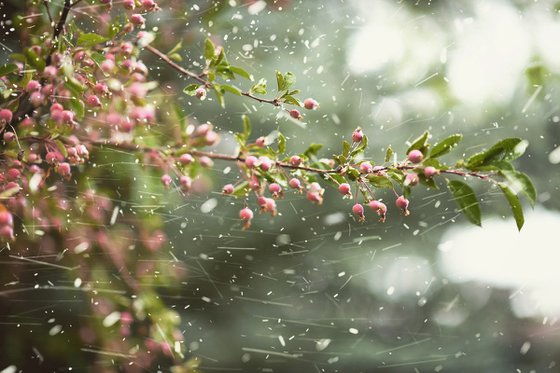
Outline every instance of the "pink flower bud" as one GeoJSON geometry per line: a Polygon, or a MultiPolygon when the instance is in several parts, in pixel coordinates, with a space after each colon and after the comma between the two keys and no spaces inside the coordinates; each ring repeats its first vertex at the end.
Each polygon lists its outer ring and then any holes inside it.
{"type": "Polygon", "coordinates": [[[115,67],[115,63],[113,60],[109,59],[105,59],[100,65],[100,67],[103,72],[108,73],[112,72],[115,67]]]}
{"type": "Polygon", "coordinates": [[[198,159],[199,161],[199,162],[202,167],[209,168],[213,167],[214,163],[212,159],[206,156],[202,156],[198,159]]]}
{"type": "Polygon", "coordinates": [[[29,99],[33,106],[37,107],[42,106],[45,100],[45,96],[39,91],[35,91],[33,92],[32,92],[29,99]]]}
{"type": "Polygon", "coordinates": [[[299,110],[295,109],[291,109],[293,110],[289,110],[289,113],[291,117],[298,120],[302,118],[302,116],[299,110]]]}
{"type": "Polygon", "coordinates": [[[1,109],[0,112],[0,123],[9,123],[12,121],[13,115],[12,111],[8,109],[1,109]]]}
{"type": "Polygon", "coordinates": [[[375,200],[374,200],[369,203],[369,207],[380,216],[380,221],[383,222],[385,221],[386,217],[387,210],[387,206],[383,203],[379,201],[375,200]]]}
{"type": "Polygon", "coordinates": [[[343,183],[339,185],[338,190],[342,195],[349,195],[351,192],[351,188],[349,184],[347,183],[343,183]]]}
{"type": "Polygon", "coordinates": [[[99,83],[96,83],[94,87],[94,91],[98,94],[103,95],[107,94],[109,90],[108,91],[108,87],[106,84],[98,82],[99,83]]]}
{"type": "Polygon", "coordinates": [[[365,221],[364,208],[362,204],[358,203],[355,203],[352,208],[352,212],[359,217],[359,221],[365,221]]]}
{"type": "Polygon", "coordinates": [[[423,158],[423,154],[420,150],[416,149],[412,150],[408,153],[408,160],[412,162],[413,163],[418,163],[422,162],[423,158]]]}
{"type": "Polygon", "coordinates": [[[71,174],[71,167],[69,163],[65,162],[60,162],[62,163],[59,163],[56,170],[59,175],[64,176],[70,176],[71,174]]]}
{"type": "Polygon", "coordinates": [[[260,147],[264,147],[265,145],[266,140],[264,136],[260,136],[262,137],[257,138],[255,142],[256,145],[260,147]]]}
{"type": "Polygon", "coordinates": [[[429,166],[424,168],[423,172],[426,177],[426,178],[430,178],[438,174],[439,174],[439,169],[438,171],[435,167],[429,166]]]}
{"type": "Polygon", "coordinates": [[[301,181],[297,178],[293,178],[289,180],[289,186],[294,189],[300,189],[302,188],[301,183],[301,181]]]}
{"type": "Polygon", "coordinates": [[[183,192],[187,192],[191,189],[192,183],[192,179],[189,177],[185,175],[181,175],[179,179],[179,183],[183,192]]]}
{"type": "Polygon", "coordinates": [[[88,106],[92,107],[96,107],[101,106],[101,102],[99,98],[95,95],[92,94],[88,96],[86,100],[88,106]]]}
{"type": "Polygon", "coordinates": [[[308,191],[306,195],[307,200],[308,200],[319,205],[321,205],[323,202],[323,196],[318,192],[308,191]]]}
{"type": "Polygon", "coordinates": [[[409,202],[410,201],[403,196],[399,196],[396,200],[396,206],[403,210],[403,214],[406,216],[410,214],[408,210],[409,202]]]}
{"type": "Polygon", "coordinates": [[[34,80],[30,80],[26,86],[26,91],[32,93],[30,92],[38,91],[41,89],[41,85],[38,81],[34,80]]]}
{"type": "Polygon", "coordinates": [[[13,226],[13,215],[8,211],[1,211],[0,214],[0,226],[5,226],[5,225],[9,226],[13,226]]]}
{"type": "Polygon", "coordinates": [[[258,163],[258,159],[254,156],[248,156],[245,160],[245,165],[250,168],[254,168],[256,167],[258,163]]]}
{"type": "Polygon", "coordinates": [[[268,188],[271,194],[272,192],[273,196],[278,196],[282,191],[282,187],[277,183],[271,183],[268,188]]]}
{"type": "Polygon", "coordinates": [[[368,174],[373,172],[373,167],[370,162],[367,161],[360,164],[360,172],[364,174],[368,174]]]}
{"type": "Polygon", "coordinates": [[[253,211],[247,207],[244,208],[239,211],[239,216],[242,220],[249,221],[252,219],[253,219],[253,211]]]}
{"type": "Polygon", "coordinates": [[[220,136],[214,131],[209,131],[206,135],[205,137],[206,145],[209,146],[215,145],[215,144],[219,142],[220,136]]]}
{"type": "Polygon", "coordinates": [[[363,133],[361,129],[359,128],[358,128],[353,132],[352,137],[353,142],[354,142],[358,143],[362,141],[363,137],[363,133]]]}
{"type": "Polygon", "coordinates": [[[5,240],[12,240],[14,239],[14,235],[13,228],[10,226],[6,226],[8,225],[0,227],[0,238],[4,239],[5,240]]]}
{"type": "Polygon", "coordinates": [[[53,79],[57,76],[58,72],[58,70],[55,66],[49,65],[51,66],[46,66],[44,70],[43,71],[43,76],[48,79],[53,79]]]}
{"type": "Polygon", "coordinates": [[[14,133],[15,132],[8,131],[3,133],[3,140],[7,143],[14,141],[16,137],[14,133]]]}
{"type": "Polygon", "coordinates": [[[145,18],[140,14],[133,14],[130,16],[130,20],[133,24],[138,25],[144,25],[145,21],[145,18]]]}
{"type": "Polygon", "coordinates": [[[193,159],[192,155],[188,153],[184,153],[186,154],[182,154],[179,158],[179,162],[184,165],[188,165],[188,164],[192,163],[193,159]]]}
{"type": "Polygon", "coordinates": [[[272,166],[272,162],[269,157],[264,156],[260,156],[259,159],[260,168],[264,171],[268,171],[272,166]]]}
{"type": "Polygon", "coordinates": [[[150,10],[154,8],[155,8],[156,4],[154,0],[142,0],[142,6],[146,9],[150,10]]]}
{"type": "Polygon", "coordinates": [[[301,157],[300,157],[296,155],[290,157],[290,162],[292,165],[297,167],[298,166],[302,163],[302,161],[301,157]]]}
{"type": "Polygon", "coordinates": [[[125,9],[132,10],[135,8],[135,0],[123,0],[123,2],[122,3],[125,9]]]}
{"type": "Polygon", "coordinates": [[[161,177],[161,181],[165,188],[169,188],[172,182],[172,179],[170,175],[166,174],[165,174],[161,177]]]}
{"type": "Polygon", "coordinates": [[[62,121],[65,123],[72,123],[74,120],[74,112],[73,112],[69,110],[63,110],[62,113],[62,121]]]}
{"type": "Polygon", "coordinates": [[[252,190],[256,191],[260,189],[260,183],[259,179],[255,176],[253,175],[250,181],[249,182],[249,186],[252,190]]]}
{"type": "Polygon", "coordinates": [[[21,176],[21,172],[17,169],[15,168],[11,168],[7,171],[6,175],[9,181],[10,180],[17,180],[21,176]]]}
{"type": "Polygon", "coordinates": [[[304,100],[304,107],[309,110],[315,110],[319,108],[319,105],[317,101],[312,98],[308,98],[304,100]]]}
{"type": "Polygon", "coordinates": [[[225,194],[232,194],[234,190],[234,188],[233,184],[227,184],[223,186],[222,191],[225,194]]]}
{"type": "Polygon", "coordinates": [[[52,113],[58,111],[63,111],[64,109],[64,107],[59,103],[53,103],[50,108],[50,112],[52,113]]]}
{"type": "Polygon", "coordinates": [[[405,177],[404,184],[406,186],[414,186],[418,184],[419,180],[419,178],[417,174],[415,173],[407,173],[405,177]]]}
{"type": "Polygon", "coordinates": [[[61,153],[52,151],[54,152],[47,152],[45,159],[47,163],[52,164],[56,163],[61,162],[65,159],[64,158],[61,153]]]}
{"type": "Polygon", "coordinates": [[[207,92],[205,87],[203,85],[195,90],[195,95],[198,99],[203,100],[205,100],[207,95],[207,92]]]}

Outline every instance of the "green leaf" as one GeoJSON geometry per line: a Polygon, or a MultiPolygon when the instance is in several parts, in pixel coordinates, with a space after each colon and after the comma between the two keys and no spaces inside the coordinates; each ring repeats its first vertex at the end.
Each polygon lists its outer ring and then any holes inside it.
{"type": "Polygon", "coordinates": [[[78,46],[89,47],[95,46],[97,44],[102,43],[108,40],[107,38],[97,34],[93,33],[83,33],[78,37],[77,44],[78,46]]]}
{"type": "Polygon", "coordinates": [[[452,194],[455,200],[458,204],[462,213],[466,216],[471,223],[481,226],[481,213],[479,203],[474,192],[472,188],[466,184],[460,181],[454,180],[448,182],[448,187],[452,194]]]}
{"type": "Polygon", "coordinates": [[[191,96],[195,96],[196,94],[196,89],[201,86],[198,84],[191,84],[189,85],[183,89],[183,92],[188,95],[191,96]]]}
{"type": "Polygon", "coordinates": [[[518,171],[510,170],[502,170],[501,173],[507,180],[507,186],[516,194],[522,193],[526,196],[530,203],[533,208],[535,206],[537,194],[536,189],[529,176],[524,173],[518,171]]]}
{"type": "Polygon", "coordinates": [[[259,82],[251,87],[250,91],[259,94],[263,94],[264,96],[267,92],[267,81],[264,79],[260,79],[259,82]]]}
{"type": "Polygon", "coordinates": [[[173,53],[169,55],[169,59],[170,59],[176,62],[181,62],[183,60],[180,54],[178,53],[173,53]]]}
{"type": "Polygon", "coordinates": [[[312,156],[316,156],[318,152],[323,146],[324,145],[320,144],[312,143],[306,150],[304,153],[308,158],[311,158],[312,156]]]}
{"type": "Polygon", "coordinates": [[[288,90],[296,81],[296,79],[294,74],[290,72],[288,72],[284,75],[285,89],[288,90]]]}
{"type": "Polygon", "coordinates": [[[351,145],[348,141],[343,141],[343,151],[342,155],[345,157],[348,157],[350,153],[351,145]]]}
{"type": "Polygon", "coordinates": [[[279,133],[278,136],[278,152],[281,154],[285,153],[286,149],[286,137],[281,133],[279,133]]]}
{"type": "Polygon", "coordinates": [[[518,229],[520,231],[524,224],[524,217],[523,213],[522,206],[515,192],[507,185],[503,183],[497,183],[504,194],[512,210],[513,215],[518,229]]]}
{"type": "Polygon", "coordinates": [[[232,195],[239,197],[245,196],[249,190],[248,183],[246,180],[235,187],[233,192],[232,195]]]}
{"type": "Polygon", "coordinates": [[[251,123],[249,118],[247,115],[243,115],[242,117],[243,125],[243,134],[245,138],[248,138],[250,136],[251,132],[251,123]]]}
{"type": "Polygon", "coordinates": [[[214,59],[215,55],[215,49],[216,49],[215,45],[210,38],[208,38],[205,40],[204,51],[204,55],[205,59],[210,60],[214,59]]]}
{"type": "Polygon", "coordinates": [[[432,148],[429,157],[434,158],[441,156],[450,152],[453,148],[457,146],[460,141],[462,140],[463,136],[462,134],[455,134],[450,136],[438,143],[432,148]]]}
{"type": "Polygon", "coordinates": [[[182,47],[182,40],[181,40],[168,52],[167,53],[168,57],[169,56],[173,54],[178,52],[182,47]]]}
{"type": "Polygon", "coordinates": [[[474,168],[479,166],[483,166],[493,163],[491,162],[510,161],[516,159],[525,153],[528,143],[528,142],[519,138],[507,138],[496,143],[492,147],[485,151],[475,154],[467,159],[466,168],[474,168]]]}
{"type": "Polygon", "coordinates": [[[214,85],[215,88],[214,91],[216,95],[217,99],[219,103],[222,108],[225,108],[225,102],[224,97],[219,86],[214,85]]]}
{"type": "Polygon", "coordinates": [[[382,176],[374,175],[368,175],[367,178],[372,185],[377,188],[393,189],[393,185],[390,179],[386,177],[382,176]]]}
{"type": "Polygon", "coordinates": [[[5,76],[14,72],[18,71],[18,66],[10,63],[11,64],[7,64],[0,66],[0,77],[5,76]]]}
{"type": "Polygon", "coordinates": [[[408,154],[411,151],[416,149],[421,151],[424,155],[425,153],[426,155],[428,146],[427,141],[429,136],[429,132],[425,131],[422,135],[413,141],[413,142],[408,149],[406,153],[408,154]]]}
{"type": "Polygon", "coordinates": [[[63,156],[66,157],[68,156],[67,150],[62,141],[57,139],[56,139],[52,141],[54,141],[58,149],[63,156]]]}
{"type": "Polygon", "coordinates": [[[84,117],[85,113],[85,106],[82,100],[77,99],[76,97],[72,97],[69,102],[70,104],[71,109],[75,112],[77,118],[80,119],[84,117]]]}
{"type": "Polygon", "coordinates": [[[26,57],[26,62],[30,65],[36,69],[42,72],[46,64],[45,59],[37,54],[33,49],[29,48],[30,49],[27,49],[25,53],[26,57]]]}
{"type": "Polygon", "coordinates": [[[385,158],[384,157],[384,162],[388,162],[392,160],[392,157],[394,153],[393,149],[389,146],[386,151],[385,158]]]}
{"type": "Polygon", "coordinates": [[[236,95],[241,96],[242,96],[242,91],[238,88],[234,86],[230,85],[221,85],[222,90],[227,91],[236,95]]]}
{"type": "Polygon", "coordinates": [[[284,76],[280,71],[276,71],[277,88],[279,92],[287,89],[286,87],[286,83],[284,77],[284,76]]]}
{"type": "Polygon", "coordinates": [[[229,66],[230,70],[235,74],[243,77],[247,79],[252,81],[253,80],[252,77],[247,71],[240,67],[234,66],[229,66]]]}

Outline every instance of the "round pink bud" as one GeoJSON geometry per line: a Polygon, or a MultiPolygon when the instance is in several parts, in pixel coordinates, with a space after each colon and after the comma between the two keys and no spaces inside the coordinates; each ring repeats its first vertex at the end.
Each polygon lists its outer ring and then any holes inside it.
{"type": "Polygon", "coordinates": [[[304,100],[304,107],[309,110],[315,110],[319,108],[319,105],[317,101],[312,98],[308,98],[304,100]]]}
{"type": "Polygon", "coordinates": [[[274,199],[270,198],[265,198],[265,203],[262,207],[261,205],[263,211],[273,213],[271,214],[276,215],[277,212],[276,207],[276,203],[274,199]]]}
{"type": "Polygon", "coordinates": [[[64,109],[64,107],[59,103],[53,103],[50,107],[50,112],[52,113],[58,111],[63,111],[64,109]]]}
{"type": "Polygon", "coordinates": [[[281,193],[282,191],[282,187],[277,183],[271,183],[268,188],[270,192],[274,195],[277,195],[281,193]]]}
{"type": "Polygon", "coordinates": [[[259,196],[257,199],[257,205],[261,206],[259,207],[263,207],[267,204],[266,203],[267,198],[263,196],[259,196]]]}
{"type": "Polygon", "coordinates": [[[14,133],[15,132],[6,131],[8,132],[4,132],[3,136],[3,140],[7,143],[14,141],[16,137],[14,133]]]}
{"type": "Polygon", "coordinates": [[[253,211],[247,207],[244,208],[239,211],[239,216],[242,220],[249,221],[253,218],[253,211]]]}
{"type": "Polygon", "coordinates": [[[351,192],[351,188],[349,184],[347,183],[343,183],[339,185],[338,190],[342,195],[349,195],[351,192]]]}
{"type": "Polygon", "coordinates": [[[150,10],[154,8],[156,6],[156,2],[155,4],[154,0],[142,0],[142,2],[141,2],[143,7],[150,10]]]}
{"type": "Polygon", "coordinates": [[[74,112],[73,112],[69,110],[63,110],[62,113],[62,121],[66,123],[72,123],[74,120],[74,112]]]}
{"type": "Polygon", "coordinates": [[[381,212],[385,213],[387,211],[387,207],[384,203],[377,200],[373,200],[369,202],[369,207],[374,211],[378,213],[381,212]]]}
{"type": "Polygon", "coordinates": [[[14,168],[10,168],[7,172],[6,174],[8,179],[11,180],[15,180],[19,178],[21,174],[21,173],[18,169],[14,168]]]}
{"type": "Polygon", "coordinates": [[[168,188],[170,185],[172,181],[171,175],[165,174],[161,177],[161,181],[164,186],[164,187],[168,188]]]}
{"type": "Polygon", "coordinates": [[[105,84],[100,82],[95,84],[94,89],[95,92],[101,95],[104,95],[108,93],[108,86],[105,84]]]}
{"type": "Polygon", "coordinates": [[[133,24],[138,25],[143,25],[145,22],[145,18],[140,14],[133,14],[130,16],[130,20],[133,24]]]}
{"type": "Polygon", "coordinates": [[[260,147],[264,147],[266,142],[266,140],[264,136],[260,136],[262,137],[257,138],[255,142],[256,145],[260,147]]]}
{"type": "Polygon", "coordinates": [[[52,164],[59,162],[61,162],[65,159],[64,158],[61,153],[57,152],[47,152],[45,159],[47,163],[52,164]]]}
{"type": "Polygon", "coordinates": [[[359,128],[358,128],[353,132],[352,137],[353,142],[354,142],[358,143],[362,141],[363,137],[363,133],[361,129],[359,128]]]}
{"type": "Polygon", "coordinates": [[[89,107],[96,107],[101,106],[101,102],[99,98],[95,95],[92,94],[87,97],[86,101],[89,107]]]}
{"type": "Polygon", "coordinates": [[[45,96],[39,91],[36,91],[32,92],[29,99],[33,106],[37,107],[41,106],[44,102],[45,100],[45,96]]]}
{"type": "Polygon", "coordinates": [[[204,136],[212,129],[212,125],[209,123],[205,123],[196,127],[195,134],[195,135],[200,136],[204,136]]]}
{"type": "Polygon", "coordinates": [[[420,150],[416,149],[412,150],[408,153],[408,160],[412,162],[413,163],[418,163],[422,162],[423,158],[423,154],[420,150]]]}
{"type": "Polygon", "coordinates": [[[69,163],[65,162],[61,162],[60,164],[59,162],[57,169],[57,173],[62,176],[69,176],[71,173],[71,167],[69,163]]]}
{"type": "Polygon", "coordinates": [[[187,153],[183,154],[179,157],[179,162],[184,165],[188,165],[188,164],[192,163],[193,159],[192,155],[187,153]]]}
{"type": "Polygon", "coordinates": [[[14,239],[14,235],[13,228],[10,226],[6,226],[8,225],[0,227],[0,238],[7,240],[12,240],[14,239]]]}
{"type": "Polygon", "coordinates": [[[207,92],[205,87],[203,85],[195,90],[195,95],[198,99],[203,100],[205,100],[207,95],[207,92]]]}
{"type": "Polygon", "coordinates": [[[234,188],[233,184],[227,184],[223,186],[222,191],[225,194],[232,194],[234,190],[234,188]]]}
{"type": "Polygon", "coordinates": [[[120,316],[120,320],[123,325],[131,325],[134,320],[132,315],[130,312],[124,311],[126,312],[122,312],[120,316]]]}
{"type": "Polygon", "coordinates": [[[419,180],[419,178],[417,174],[415,173],[407,173],[405,177],[404,184],[406,186],[414,186],[418,184],[419,180]]]}
{"type": "Polygon", "coordinates": [[[302,163],[302,161],[301,157],[300,157],[296,155],[290,157],[290,162],[292,165],[297,167],[298,166],[302,163]]]}
{"type": "Polygon", "coordinates": [[[29,92],[39,91],[41,89],[41,85],[38,81],[34,80],[30,80],[26,86],[26,91],[29,92]]]}
{"type": "Polygon", "coordinates": [[[271,159],[265,156],[260,156],[262,157],[259,157],[260,168],[264,171],[268,171],[272,166],[272,162],[271,159]]]}
{"type": "Polygon", "coordinates": [[[364,208],[362,204],[358,203],[357,203],[353,205],[352,210],[352,211],[354,214],[359,216],[362,217],[364,216],[364,208]]]}
{"type": "Polygon", "coordinates": [[[439,169],[438,171],[435,167],[429,166],[427,167],[425,167],[423,171],[424,175],[428,178],[430,178],[438,174],[439,174],[439,169]]]}
{"type": "Polygon", "coordinates": [[[399,196],[396,200],[396,206],[403,210],[404,215],[409,215],[408,207],[409,205],[409,200],[407,199],[403,196],[399,196]]]}
{"type": "Polygon", "coordinates": [[[299,110],[295,109],[291,109],[293,110],[289,110],[289,113],[291,117],[298,120],[302,118],[302,115],[299,110]]]}
{"type": "Polygon", "coordinates": [[[253,175],[251,179],[248,184],[249,184],[249,186],[252,190],[256,191],[260,189],[260,183],[259,179],[255,176],[253,175]]]}
{"type": "Polygon", "coordinates": [[[300,189],[302,188],[301,183],[301,181],[297,178],[293,178],[289,180],[289,186],[294,189],[300,189]]]}
{"type": "Polygon", "coordinates": [[[12,111],[8,109],[1,109],[0,112],[0,123],[9,123],[12,121],[13,115],[12,111]]]}
{"type": "Polygon", "coordinates": [[[106,73],[110,73],[115,67],[115,63],[113,60],[109,59],[105,59],[100,65],[101,70],[106,73]]]}
{"type": "Polygon", "coordinates": [[[245,165],[250,168],[254,168],[256,167],[258,163],[258,159],[254,156],[248,156],[245,160],[245,165]]]}
{"type": "Polygon", "coordinates": [[[308,187],[308,190],[311,192],[317,192],[322,193],[323,191],[323,189],[320,184],[316,182],[312,182],[308,187]]]}
{"type": "Polygon", "coordinates": [[[219,141],[220,138],[218,134],[214,131],[210,131],[206,134],[205,138],[206,144],[207,146],[211,146],[215,144],[219,141]]]}
{"type": "Polygon", "coordinates": [[[307,200],[320,205],[323,203],[323,196],[318,192],[308,191],[306,195],[307,200]]]}
{"type": "Polygon", "coordinates": [[[209,168],[213,167],[214,163],[212,159],[206,156],[202,156],[199,158],[199,162],[202,167],[209,168]]]}
{"type": "Polygon", "coordinates": [[[45,78],[52,79],[56,77],[58,73],[58,69],[54,66],[50,65],[51,66],[46,66],[44,70],[43,71],[43,75],[45,78]]]}
{"type": "Polygon", "coordinates": [[[125,8],[129,10],[133,10],[135,7],[135,0],[123,0],[123,2],[122,3],[125,8]]]}
{"type": "Polygon", "coordinates": [[[181,175],[179,179],[179,183],[181,187],[182,191],[187,192],[191,189],[192,183],[192,179],[189,177],[185,175],[181,175]]]}
{"type": "Polygon", "coordinates": [[[373,167],[370,162],[367,161],[360,164],[360,172],[364,174],[368,174],[373,172],[373,167]]]}
{"type": "Polygon", "coordinates": [[[6,211],[1,211],[0,214],[0,226],[6,226],[4,225],[13,226],[13,216],[10,212],[6,211]]]}

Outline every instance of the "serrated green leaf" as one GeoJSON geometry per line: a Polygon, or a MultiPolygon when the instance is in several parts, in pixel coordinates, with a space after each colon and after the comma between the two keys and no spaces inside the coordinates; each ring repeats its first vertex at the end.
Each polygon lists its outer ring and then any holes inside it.
{"type": "Polygon", "coordinates": [[[468,158],[466,162],[466,167],[471,168],[475,168],[481,166],[485,166],[494,162],[509,161],[516,159],[522,155],[523,155],[526,149],[528,142],[519,138],[507,138],[498,142],[486,151],[480,152],[468,158]]]}
{"type": "Polygon", "coordinates": [[[281,133],[279,133],[278,136],[278,152],[281,154],[285,153],[286,149],[286,140],[285,136],[281,133]]]}
{"type": "Polygon", "coordinates": [[[284,77],[284,76],[280,71],[276,71],[277,88],[279,92],[287,89],[286,87],[286,83],[284,77]]]}
{"type": "Polygon", "coordinates": [[[204,46],[204,56],[206,60],[213,60],[215,56],[215,52],[216,48],[215,45],[210,38],[206,38],[204,46]]]}
{"type": "Polygon", "coordinates": [[[472,188],[466,184],[460,181],[456,180],[450,180],[447,185],[455,200],[458,204],[462,213],[466,216],[471,223],[481,226],[481,215],[480,206],[477,198],[472,188]]]}
{"type": "Polygon", "coordinates": [[[318,151],[324,146],[321,144],[312,143],[306,150],[304,153],[308,158],[310,158],[317,155],[318,151]]]}
{"type": "Polygon", "coordinates": [[[520,232],[524,224],[524,217],[523,213],[522,206],[515,192],[507,185],[503,183],[498,183],[498,185],[502,191],[508,202],[511,208],[517,227],[520,232]]]}
{"type": "Polygon", "coordinates": [[[377,188],[392,189],[393,185],[390,179],[386,177],[382,176],[374,175],[368,175],[367,178],[370,183],[375,187],[377,188]]]}
{"type": "Polygon", "coordinates": [[[533,208],[536,202],[537,194],[536,189],[529,176],[524,173],[518,171],[508,170],[502,170],[501,173],[507,180],[507,186],[516,194],[522,193],[526,196],[530,203],[533,208]]]}
{"type": "Polygon", "coordinates": [[[414,140],[408,149],[406,153],[408,154],[411,151],[416,149],[422,151],[423,154],[426,154],[428,146],[427,145],[427,141],[429,136],[429,132],[425,131],[421,136],[414,140]]]}
{"type": "Polygon", "coordinates": [[[292,85],[295,84],[296,80],[296,78],[294,74],[290,72],[287,72],[284,76],[285,88],[283,89],[288,90],[289,90],[292,85]]]}
{"type": "Polygon", "coordinates": [[[201,86],[198,84],[191,84],[189,85],[183,89],[183,92],[188,95],[191,96],[195,96],[196,94],[196,89],[201,86]]]}
{"type": "Polygon", "coordinates": [[[450,152],[453,148],[457,146],[460,141],[462,140],[463,136],[462,134],[454,134],[441,141],[435,145],[431,150],[429,157],[434,158],[441,156],[450,152]]]}
{"type": "Polygon", "coordinates": [[[384,157],[384,162],[388,162],[392,160],[392,157],[394,153],[393,149],[389,146],[386,151],[385,158],[384,157]]]}
{"type": "Polygon", "coordinates": [[[0,77],[5,76],[14,72],[18,71],[18,66],[15,64],[10,63],[8,64],[7,64],[0,66],[0,77]]]}
{"type": "Polygon", "coordinates": [[[251,123],[249,118],[247,115],[243,115],[242,117],[243,125],[243,136],[245,136],[245,138],[249,138],[249,137],[251,133],[251,123]]]}
{"type": "Polygon", "coordinates": [[[286,103],[289,104],[298,106],[302,106],[301,102],[299,100],[292,96],[288,94],[286,94],[282,96],[281,100],[286,103]]]}
{"type": "Polygon", "coordinates": [[[102,43],[108,40],[107,38],[98,34],[92,33],[83,33],[78,37],[77,44],[78,46],[89,47],[95,46],[97,44],[102,43]]]}
{"type": "Polygon", "coordinates": [[[254,93],[261,94],[265,95],[267,92],[267,81],[264,79],[260,79],[259,82],[251,87],[250,91],[254,93]]]}
{"type": "Polygon", "coordinates": [[[236,95],[241,96],[242,96],[242,91],[238,88],[234,86],[230,85],[221,85],[221,88],[225,91],[227,91],[236,95]]]}
{"type": "Polygon", "coordinates": [[[249,80],[253,80],[251,74],[250,75],[247,71],[240,67],[234,66],[230,66],[230,70],[235,74],[243,77],[249,80]]]}

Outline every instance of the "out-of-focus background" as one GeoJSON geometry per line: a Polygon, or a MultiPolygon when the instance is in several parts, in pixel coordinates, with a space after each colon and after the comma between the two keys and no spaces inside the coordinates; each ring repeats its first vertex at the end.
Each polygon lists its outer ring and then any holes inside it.
{"type": "MultiPolygon", "coordinates": [[[[480,370],[490,372],[559,371],[560,259],[558,240],[560,197],[560,1],[374,0],[278,1],[273,7],[262,1],[222,0],[219,11],[206,14],[207,2],[181,4],[191,14],[201,12],[189,27],[209,34],[228,49],[230,62],[273,82],[275,69],[295,72],[303,97],[312,96],[321,103],[320,111],[307,114],[304,126],[278,116],[274,109],[231,96],[224,111],[210,100],[194,105],[188,96],[180,97],[193,120],[210,121],[224,132],[220,151],[233,152],[234,142],[228,131],[240,130],[240,114],[250,115],[256,137],[280,129],[288,138],[288,148],[297,153],[313,142],[325,143],[321,154],[329,158],[358,125],[370,138],[369,158],[380,161],[389,144],[402,156],[407,142],[429,129],[436,140],[460,131],[466,138],[454,155],[471,154],[503,137],[522,137],[529,141],[528,152],[516,165],[534,179],[538,192],[538,205],[527,213],[525,227],[519,234],[501,194],[481,182],[474,182],[484,213],[483,228],[473,227],[456,212],[454,203],[445,191],[415,190],[411,199],[411,216],[403,218],[391,204],[387,224],[370,220],[360,225],[349,215],[349,203],[327,188],[324,207],[318,208],[294,193],[278,201],[280,216],[257,215],[250,230],[243,231],[236,215],[243,202],[213,194],[186,199],[172,194],[155,212],[166,219],[166,232],[172,244],[162,265],[170,270],[180,266],[188,274],[175,288],[158,288],[161,298],[182,316],[181,328],[190,354],[202,358],[201,371],[323,371],[460,372],[480,370]]],[[[147,22],[164,35],[180,36],[185,24],[165,9],[147,22]]],[[[216,163],[212,174],[215,188],[234,180],[225,163],[216,163]]],[[[182,63],[192,66],[200,51],[200,39],[192,36],[193,47],[182,63]]],[[[187,85],[166,69],[161,76],[172,85],[187,85]]],[[[57,323],[65,324],[64,313],[57,313],[57,323]]],[[[3,36],[2,43],[13,46],[15,41],[3,36]]],[[[154,59],[151,66],[165,66],[154,59]]]]}

